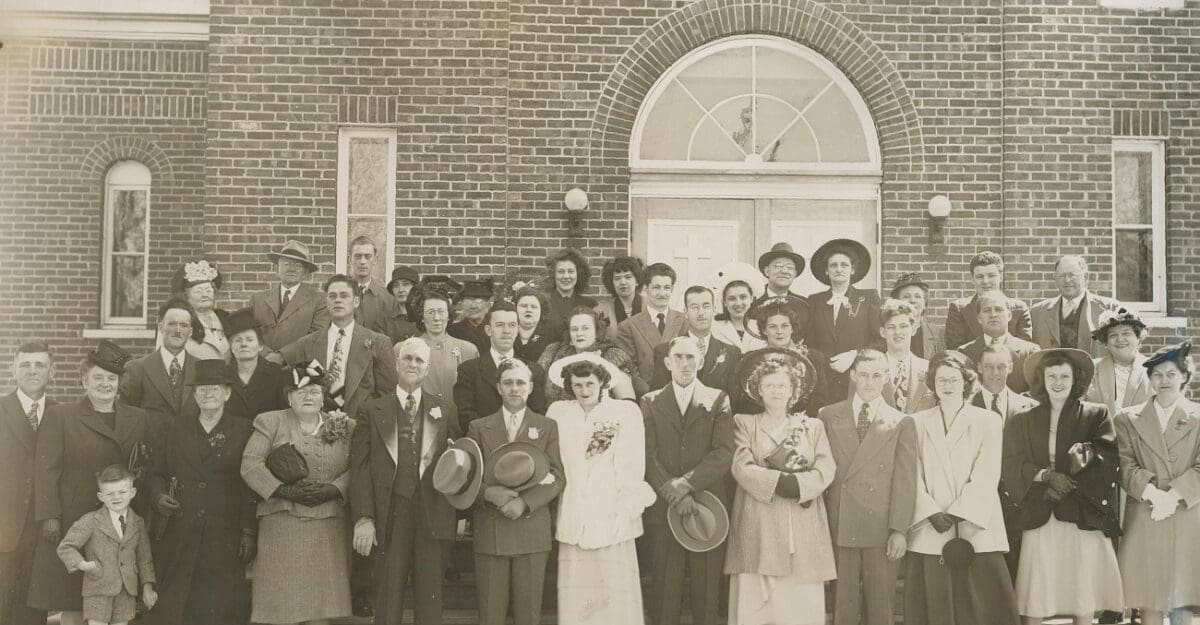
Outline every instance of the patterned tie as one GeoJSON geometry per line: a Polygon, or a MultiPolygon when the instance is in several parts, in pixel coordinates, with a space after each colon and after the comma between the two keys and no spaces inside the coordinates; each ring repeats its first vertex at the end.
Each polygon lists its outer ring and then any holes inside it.
{"type": "Polygon", "coordinates": [[[408,413],[410,424],[410,441],[415,448],[417,438],[417,427],[416,423],[417,415],[416,416],[417,408],[415,398],[411,394],[407,396],[404,405],[404,410],[408,413]]]}
{"type": "Polygon", "coordinates": [[[662,335],[665,331],[666,322],[664,313],[657,313],[657,326],[658,332],[662,335]]]}
{"type": "Polygon", "coordinates": [[[340,328],[334,344],[333,351],[330,364],[328,368],[328,375],[331,393],[339,389],[343,386],[342,373],[342,345],[345,334],[344,328],[340,328]]]}
{"type": "Polygon", "coordinates": [[[1001,416],[1003,416],[1003,412],[1000,409],[998,403],[998,394],[994,394],[992,397],[991,410],[1001,416]]]}
{"type": "Polygon", "coordinates": [[[38,415],[38,403],[34,402],[31,406],[26,416],[31,427],[36,432],[39,424],[38,415]]]}
{"type": "Polygon", "coordinates": [[[118,517],[121,533],[122,538],[124,537],[127,528],[126,519],[125,515],[119,515],[118,517]]]}
{"type": "Polygon", "coordinates": [[[281,300],[280,313],[282,313],[287,307],[290,302],[291,298],[291,289],[285,289],[281,300]]]}
{"type": "Polygon", "coordinates": [[[701,363],[705,358],[708,346],[708,342],[706,338],[697,339],[701,363]]]}
{"type": "Polygon", "coordinates": [[[171,362],[168,372],[171,385],[173,389],[178,389],[180,385],[182,373],[182,367],[177,356],[175,356],[171,362]]]}
{"type": "Polygon", "coordinates": [[[895,388],[894,403],[897,409],[901,411],[905,410],[907,398],[906,393],[908,382],[908,362],[906,360],[899,363],[896,374],[893,380],[893,384],[895,388]]]}
{"type": "Polygon", "coordinates": [[[856,425],[857,434],[860,442],[864,439],[868,431],[870,423],[869,418],[869,406],[865,403],[863,403],[860,409],[856,425]]]}

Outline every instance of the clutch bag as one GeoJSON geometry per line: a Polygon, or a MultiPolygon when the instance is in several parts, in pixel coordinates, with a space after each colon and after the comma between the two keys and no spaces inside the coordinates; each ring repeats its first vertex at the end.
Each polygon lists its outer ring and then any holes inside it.
{"type": "Polygon", "coordinates": [[[309,469],[306,459],[291,443],[286,443],[269,452],[264,464],[272,474],[284,484],[293,484],[309,476],[309,469]]]}

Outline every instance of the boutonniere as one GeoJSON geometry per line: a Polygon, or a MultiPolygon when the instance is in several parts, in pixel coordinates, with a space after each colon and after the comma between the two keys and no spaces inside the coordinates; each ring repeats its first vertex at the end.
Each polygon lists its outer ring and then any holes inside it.
{"type": "Polygon", "coordinates": [[[613,440],[619,431],[619,423],[613,422],[598,421],[594,424],[592,434],[585,454],[586,458],[591,458],[602,454],[610,448],[613,440]]]}
{"type": "Polygon", "coordinates": [[[1187,420],[1182,418],[1180,419],[1179,419],[1175,425],[1175,429],[1177,430],[1181,430],[1187,424],[1187,420]]]}
{"type": "Polygon", "coordinates": [[[339,441],[349,440],[351,434],[350,429],[351,420],[345,412],[340,410],[336,410],[323,414],[323,421],[319,429],[319,435],[322,442],[328,445],[332,445],[339,441]]]}
{"type": "Polygon", "coordinates": [[[529,343],[534,343],[540,341],[540,334],[535,334],[530,338],[529,343]]]}
{"type": "Polygon", "coordinates": [[[727,352],[722,351],[718,356],[714,363],[714,366],[718,366],[726,361],[727,352]]]}
{"type": "Polygon", "coordinates": [[[450,350],[451,356],[457,359],[461,356],[461,351],[459,347],[453,346],[450,350]]]}
{"type": "Polygon", "coordinates": [[[373,350],[374,343],[374,339],[366,339],[363,344],[364,346],[368,351],[373,350]]]}
{"type": "Polygon", "coordinates": [[[208,435],[207,440],[208,445],[212,448],[220,450],[224,448],[227,438],[223,432],[215,432],[208,435]]]}
{"type": "Polygon", "coordinates": [[[442,418],[442,413],[439,407],[434,406],[430,411],[429,414],[431,418],[436,421],[442,418]]]}
{"type": "Polygon", "coordinates": [[[540,438],[540,434],[539,430],[535,427],[530,427],[528,430],[528,436],[530,440],[537,440],[540,438]]]}

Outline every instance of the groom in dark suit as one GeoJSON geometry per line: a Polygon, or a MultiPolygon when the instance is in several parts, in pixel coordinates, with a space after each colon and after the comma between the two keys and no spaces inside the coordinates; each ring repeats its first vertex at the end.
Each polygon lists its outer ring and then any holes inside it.
{"type": "MultiPolygon", "coordinates": [[[[685,330],[681,336],[689,336],[696,340],[700,353],[701,361],[698,365],[697,376],[704,385],[716,389],[722,390],[731,395],[736,385],[735,375],[741,356],[740,350],[713,337],[711,331],[714,309],[714,294],[706,287],[694,285],[685,290],[684,298],[685,330]]],[[[669,383],[672,376],[666,362],[670,343],[662,343],[654,348],[654,369],[650,381],[650,389],[660,389],[669,383]]]]}
{"type": "MultiPolygon", "coordinates": [[[[458,410],[461,428],[465,431],[474,420],[491,415],[500,410],[502,399],[499,387],[499,365],[506,360],[516,359],[514,344],[518,333],[517,324],[517,312],[512,303],[502,300],[496,302],[486,314],[483,321],[483,330],[489,341],[487,349],[480,353],[479,357],[465,361],[458,367],[453,399],[458,410]]],[[[538,364],[522,360],[531,371],[532,379],[528,401],[529,408],[538,413],[544,413],[546,408],[544,394],[545,373],[538,364]]]]}

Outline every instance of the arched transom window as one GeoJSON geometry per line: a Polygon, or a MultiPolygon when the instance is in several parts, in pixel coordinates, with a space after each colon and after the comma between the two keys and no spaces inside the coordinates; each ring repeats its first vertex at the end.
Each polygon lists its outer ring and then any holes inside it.
{"type": "Polygon", "coordinates": [[[635,170],[688,169],[755,170],[764,171],[879,172],[880,164],[877,135],[867,106],[846,76],[826,59],[800,44],[775,37],[751,36],[722,40],[697,49],[662,76],[648,95],[634,130],[631,145],[631,165],[635,170]]]}

